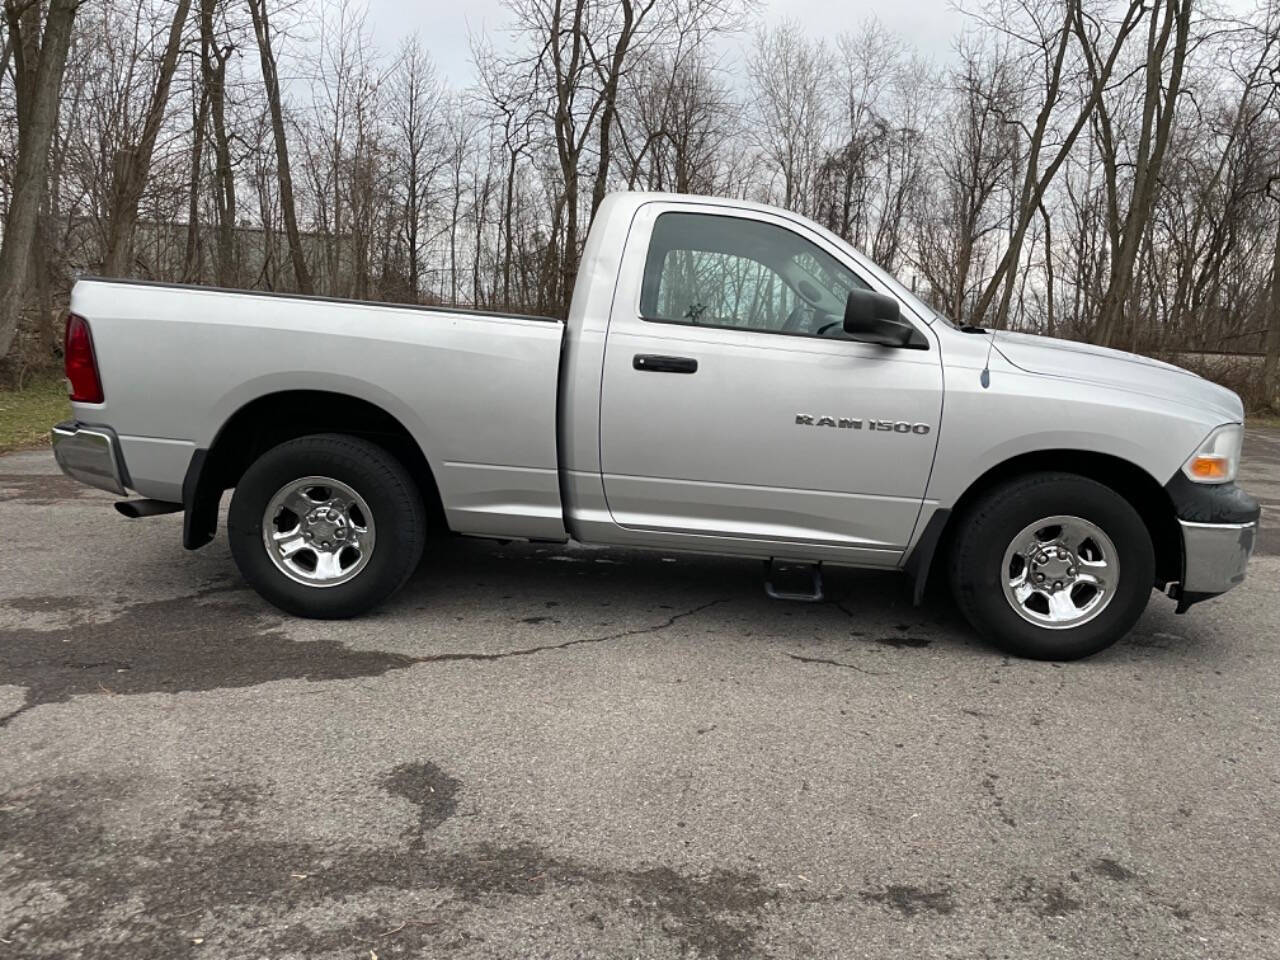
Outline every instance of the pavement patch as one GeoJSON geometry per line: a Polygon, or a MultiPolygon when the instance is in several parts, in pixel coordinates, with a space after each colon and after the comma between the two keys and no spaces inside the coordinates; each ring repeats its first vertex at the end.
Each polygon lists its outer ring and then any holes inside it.
{"type": "Polygon", "coordinates": [[[26,474],[0,474],[0,502],[14,502],[27,505],[48,506],[70,501],[90,499],[101,499],[102,493],[64,475],[26,474]]]}
{"type": "Polygon", "coordinates": [[[425,833],[435,829],[456,812],[457,803],[456,798],[460,783],[429,762],[420,761],[398,765],[383,780],[383,786],[389,793],[407,800],[418,808],[419,813],[412,846],[419,848],[423,845],[425,833]]]}
{"type": "Polygon", "coordinates": [[[1012,902],[1016,905],[1027,907],[1037,916],[1043,918],[1059,918],[1083,909],[1084,905],[1082,900],[1070,895],[1060,881],[1044,881],[1031,877],[1023,877],[1015,886],[1012,902]]]}
{"type": "Polygon", "coordinates": [[[374,676],[413,665],[415,658],[397,654],[354,650],[330,640],[294,641],[258,601],[200,602],[215,594],[244,591],[240,588],[214,587],[191,596],[133,603],[111,620],[99,623],[82,621],[57,629],[0,628],[0,683],[26,687],[24,704],[0,718],[0,728],[20,714],[42,704],[63,703],[80,694],[125,695],[212,690],[253,686],[277,680],[300,679],[319,681],[374,676]]]}
{"type": "Polygon", "coordinates": [[[905,636],[892,636],[876,639],[876,643],[898,649],[918,649],[930,646],[931,640],[925,638],[905,636]]]}
{"type": "Polygon", "coordinates": [[[955,908],[950,890],[945,888],[938,890],[927,890],[911,885],[888,885],[881,890],[875,891],[864,891],[860,897],[866,902],[880,904],[907,917],[911,917],[922,911],[943,915],[952,913],[955,908]]]}
{"type": "Polygon", "coordinates": [[[1113,859],[1109,858],[1098,858],[1091,863],[1089,869],[1093,874],[1118,882],[1125,882],[1135,879],[1137,875],[1113,859]]]}
{"type": "MultiPolygon", "coordinates": [[[[32,959],[63,957],[92,930],[91,949],[79,955],[103,958],[182,958],[230,954],[275,955],[287,950],[346,956],[369,940],[400,950],[446,946],[489,912],[504,913],[511,900],[542,899],[557,925],[579,928],[583,941],[604,927],[639,923],[660,929],[678,954],[727,959],[764,955],[756,940],[764,909],[781,895],[752,874],[723,868],[693,877],[664,866],[614,867],[559,856],[533,844],[477,844],[458,849],[365,846],[254,838],[241,822],[259,803],[241,804],[244,788],[234,783],[200,794],[185,829],[134,837],[114,835],[104,827],[106,805],[126,802],[138,785],[122,779],[83,776],[47,779],[0,796],[0,830],[6,838],[0,888],[11,901],[0,936],[32,959]],[[395,918],[398,891],[448,892],[451,907],[428,917],[395,918]],[[252,924],[229,922],[245,910],[252,910],[252,924]],[[370,900],[387,904],[386,916],[363,905],[370,900]],[[323,928],[313,918],[329,918],[323,928]]],[[[393,773],[394,790],[418,796],[425,783],[448,783],[430,764],[409,764],[393,773]]]]}
{"type": "Polygon", "coordinates": [[[65,613],[79,611],[92,607],[93,603],[86,597],[52,595],[54,596],[23,596],[0,600],[0,606],[27,614],[51,612],[65,613]]]}

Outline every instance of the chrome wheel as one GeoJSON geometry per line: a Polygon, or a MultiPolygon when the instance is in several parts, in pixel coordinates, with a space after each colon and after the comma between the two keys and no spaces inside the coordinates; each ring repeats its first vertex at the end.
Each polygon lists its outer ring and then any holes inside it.
{"type": "Polygon", "coordinates": [[[265,548],[274,565],[289,578],[306,586],[329,587],[348,582],[360,573],[368,563],[375,545],[375,528],[372,514],[362,497],[348,485],[328,477],[310,476],[287,483],[269,501],[264,514],[262,528],[265,548]]]}
{"type": "Polygon", "coordinates": [[[1114,544],[1098,526],[1079,517],[1062,515],[1048,517],[1027,526],[1014,538],[1005,552],[1002,570],[1002,581],[1005,597],[1020,617],[1035,625],[1052,629],[1065,629],[1077,627],[1095,618],[1107,607],[1115,593],[1119,575],[1118,555],[1114,544]]]}

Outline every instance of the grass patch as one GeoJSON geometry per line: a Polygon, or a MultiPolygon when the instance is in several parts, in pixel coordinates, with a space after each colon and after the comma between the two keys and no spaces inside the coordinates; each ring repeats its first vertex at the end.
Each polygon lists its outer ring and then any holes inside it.
{"type": "Polygon", "coordinates": [[[1280,415],[1265,415],[1251,415],[1246,417],[1245,422],[1246,427],[1253,428],[1263,427],[1268,428],[1280,428],[1280,415]]]}
{"type": "Polygon", "coordinates": [[[49,430],[55,424],[71,417],[71,409],[64,380],[60,377],[47,376],[36,380],[20,391],[0,390],[0,453],[44,445],[49,442],[49,430]]]}

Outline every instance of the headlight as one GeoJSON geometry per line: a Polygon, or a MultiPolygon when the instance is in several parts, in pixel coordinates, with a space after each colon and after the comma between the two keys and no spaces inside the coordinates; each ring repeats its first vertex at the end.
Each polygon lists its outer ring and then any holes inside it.
{"type": "Polygon", "coordinates": [[[1243,438],[1243,426],[1239,424],[1228,424],[1216,428],[1183,465],[1182,470],[1192,482],[1213,484],[1230,482],[1235,479],[1239,464],[1243,438]]]}

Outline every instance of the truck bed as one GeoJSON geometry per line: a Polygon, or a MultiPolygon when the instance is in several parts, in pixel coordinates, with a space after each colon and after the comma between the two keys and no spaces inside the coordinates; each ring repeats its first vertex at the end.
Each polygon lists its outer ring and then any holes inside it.
{"type": "Polygon", "coordinates": [[[557,380],[563,325],[549,318],[219,289],[199,286],[87,279],[75,284],[70,310],[89,320],[104,383],[105,403],[75,405],[78,419],[114,425],[132,489],[147,497],[180,502],[184,475],[195,451],[209,448],[221,426],[246,405],[267,395],[291,391],[330,391],[367,400],[399,420],[425,453],[441,494],[450,528],[458,533],[555,538],[564,537],[557,471],[556,428],[557,380]]]}

